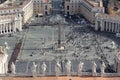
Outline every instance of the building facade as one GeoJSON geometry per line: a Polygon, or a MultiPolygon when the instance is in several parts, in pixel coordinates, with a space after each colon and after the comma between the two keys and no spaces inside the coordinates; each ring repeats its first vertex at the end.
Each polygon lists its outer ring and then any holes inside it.
{"type": "Polygon", "coordinates": [[[110,32],[119,33],[120,31],[120,17],[117,15],[114,16],[106,14],[96,14],[95,19],[95,30],[106,31],[110,32]]]}
{"type": "Polygon", "coordinates": [[[1,18],[0,23],[0,35],[8,34],[9,33],[16,32],[16,30],[21,31],[22,31],[22,17],[20,13],[19,15],[16,15],[15,17],[15,15],[11,17],[12,16],[0,16],[0,20],[1,18]]]}
{"type": "Polygon", "coordinates": [[[45,15],[49,15],[51,12],[52,7],[51,2],[50,0],[34,0],[34,6],[33,4],[34,8],[34,15],[40,14],[45,15]]]}
{"type": "Polygon", "coordinates": [[[104,13],[104,9],[103,5],[102,0],[93,0],[95,1],[91,0],[81,0],[80,3],[80,14],[84,16],[86,19],[92,23],[96,22],[94,21],[95,19],[95,14],[98,13],[104,13]]]}
{"type": "Polygon", "coordinates": [[[64,4],[64,8],[65,14],[70,15],[79,14],[80,12],[80,1],[82,0],[65,0],[64,4]]]}
{"type": "Polygon", "coordinates": [[[11,1],[8,0],[2,4],[0,4],[0,16],[8,15],[12,17],[13,16],[17,14],[21,14],[23,18],[22,17],[23,21],[22,19],[24,25],[24,23],[25,23],[32,17],[33,13],[33,0],[24,0],[26,1],[22,0],[24,1],[15,0],[11,0],[11,1]]]}
{"type": "Polygon", "coordinates": [[[79,14],[83,15],[86,19],[92,23],[94,23],[95,15],[97,13],[104,13],[104,9],[103,5],[102,0],[65,0],[64,8],[65,14],[70,15],[79,14]]]}

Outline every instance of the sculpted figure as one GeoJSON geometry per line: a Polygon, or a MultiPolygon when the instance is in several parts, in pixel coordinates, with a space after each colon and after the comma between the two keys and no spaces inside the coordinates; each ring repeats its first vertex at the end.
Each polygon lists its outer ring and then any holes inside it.
{"type": "Polygon", "coordinates": [[[66,68],[67,75],[68,74],[70,74],[71,70],[71,61],[68,60],[65,66],[66,68]]]}
{"type": "Polygon", "coordinates": [[[44,74],[45,74],[47,67],[47,66],[44,61],[41,67],[43,75],[44,74]]]}
{"type": "Polygon", "coordinates": [[[104,62],[102,62],[101,69],[101,73],[105,73],[105,69],[106,67],[104,62]]]}
{"type": "Polygon", "coordinates": [[[31,68],[33,76],[35,76],[37,72],[36,70],[37,66],[34,61],[33,64],[31,68]]]}
{"type": "Polygon", "coordinates": [[[57,76],[60,72],[61,66],[58,60],[55,66],[55,71],[57,76]]]}
{"type": "Polygon", "coordinates": [[[82,62],[80,62],[78,66],[78,73],[81,73],[83,68],[84,63],[82,62]]]}
{"type": "Polygon", "coordinates": [[[11,67],[11,73],[14,74],[16,73],[16,68],[14,62],[12,62],[11,67]]]}
{"type": "Polygon", "coordinates": [[[97,66],[95,62],[93,62],[93,66],[92,71],[94,73],[96,73],[96,70],[97,66]]]}

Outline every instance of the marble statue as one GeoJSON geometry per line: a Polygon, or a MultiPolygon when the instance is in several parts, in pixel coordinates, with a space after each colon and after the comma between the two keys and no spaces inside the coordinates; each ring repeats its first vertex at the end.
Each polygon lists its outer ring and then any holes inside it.
{"type": "Polygon", "coordinates": [[[95,73],[96,73],[96,70],[97,66],[95,62],[93,60],[93,65],[92,72],[95,73]]]}
{"type": "Polygon", "coordinates": [[[3,43],[5,44],[5,48],[4,51],[8,51],[9,49],[8,43],[7,42],[3,43]]]}
{"type": "Polygon", "coordinates": [[[14,74],[16,73],[16,68],[14,62],[12,62],[11,67],[11,73],[14,74]]]}
{"type": "Polygon", "coordinates": [[[116,47],[115,43],[116,42],[112,41],[112,49],[115,49],[116,47]]]}
{"type": "Polygon", "coordinates": [[[47,66],[44,61],[41,67],[43,75],[44,74],[45,74],[47,67],[47,66]]]}
{"type": "Polygon", "coordinates": [[[101,69],[101,73],[105,73],[105,69],[106,67],[104,62],[102,62],[101,69]]]}
{"type": "Polygon", "coordinates": [[[31,68],[33,76],[35,76],[37,73],[37,69],[36,71],[37,65],[35,63],[34,61],[31,68]]]}
{"type": "Polygon", "coordinates": [[[0,47],[0,74],[6,74],[8,70],[8,66],[7,68],[8,64],[8,63],[7,59],[8,57],[7,53],[5,53],[1,45],[0,47]]]}
{"type": "Polygon", "coordinates": [[[83,68],[84,63],[80,61],[80,62],[78,66],[78,73],[81,73],[83,68]]]}
{"type": "Polygon", "coordinates": [[[71,62],[72,61],[68,60],[65,66],[66,68],[67,75],[68,74],[70,74],[71,70],[71,62]]]}
{"type": "Polygon", "coordinates": [[[57,76],[60,72],[61,66],[58,60],[55,66],[55,71],[57,76]]]}

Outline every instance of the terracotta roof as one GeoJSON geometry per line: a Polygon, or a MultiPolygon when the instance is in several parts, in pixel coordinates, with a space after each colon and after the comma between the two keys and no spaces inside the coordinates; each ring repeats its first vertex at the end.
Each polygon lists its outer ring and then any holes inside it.
{"type": "Polygon", "coordinates": [[[48,0],[42,0],[44,4],[45,3],[48,3],[50,1],[48,0]]]}

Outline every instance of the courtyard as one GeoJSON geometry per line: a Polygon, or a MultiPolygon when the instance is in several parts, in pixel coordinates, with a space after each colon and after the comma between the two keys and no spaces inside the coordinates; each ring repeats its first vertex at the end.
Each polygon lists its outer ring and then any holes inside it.
{"type": "MultiPolygon", "coordinates": [[[[4,42],[7,42],[9,47],[8,51],[9,59],[11,55],[16,43],[21,39],[22,40],[22,44],[19,55],[18,55],[16,63],[16,73],[23,74],[31,74],[31,67],[33,62],[34,62],[38,65],[37,69],[37,73],[41,75],[41,71],[39,69],[43,62],[45,62],[47,66],[46,74],[51,75],[49,74],[54,75],[55,73],[55,67],[56,61],[59,61],[61,65],[61,71],[63,74],[67,74],[65,72],[65,63],[69,60],[71,63],[71,71],[75,73],[75,75],[78,70],[78,64],[81,62],[79,61],[84,62],[83,71],[84,72],[91,72],[92,66],[92,61],[96,61],[95,62],[97,65],[97,72],[100,72],[101,63],[104,62],[108,68],[112,69],[111,68],[114,64],[114,58],[119,49],[119,38],[114,38],[115,36],[111,33],[107,34],[94,31],[85,24],[77,24],[71,19],[68,20],[70,21],[66,21],[66,19],[62,16],[58,16],[60,17],[59,18],[47,17],[48,18],[34,18],[34,21],[27,25],[28,28],[23,30],[22,32],[12,33],[12,36],[6,35],[2,37],[0,37],[0,44],[4,46],[4,42]],[[62,27],[61,28],[61,46],[65,47],[63,48],[65,49],[61,51],[57,50],[56,49],[58,45],[58,26],[62,27]],[[60,22],[60,24],[56,24],[57,19],[58,19],[58,23],[61,20],[64,22],[60,22]],[[52,23],[50,22],[53,21],[52,24],[47,24],[47,22],[48,22],[52,23]],[[61,18],[60,20],[59,19],[60,18],[61,18]]],[[[109,73],[109,69],[105,71],[109,73]]]]}

